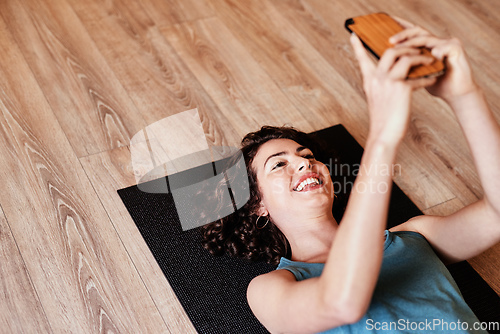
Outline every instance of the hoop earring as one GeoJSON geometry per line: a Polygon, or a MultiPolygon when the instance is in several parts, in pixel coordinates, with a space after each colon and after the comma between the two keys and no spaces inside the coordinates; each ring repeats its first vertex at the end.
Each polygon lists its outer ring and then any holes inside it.
{"type": "Polygon", "coordinates": [[[259,227],[258,223],[259,219],[263,216],[258,216],[258,217],[255,224],[256,224],[256,228],[259,229],[264,229],[267,225],[269,222],[269,218],[267,218],[267,220],[265,224],[263,226],[259,227]]]}

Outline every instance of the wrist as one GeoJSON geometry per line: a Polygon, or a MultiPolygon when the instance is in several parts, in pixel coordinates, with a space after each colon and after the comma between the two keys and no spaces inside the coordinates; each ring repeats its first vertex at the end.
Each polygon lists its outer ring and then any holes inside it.
{"type": "Polygon", "coordinates": [[[380,137],[375,137],[369,136],[365,146],[365,154],[368,153],[373,156],[383,156],[390,159],[395,158],[401,140],[388,140],[384,138],[380,137]]]}
{"type": "Polygon", "coordinates": [[[396,131],[385,128],[376,130],[370,129],[367,140],[365,146],[365,150],[371,148],[378,151],[380,150],[388,152],[397,150],[405,135],[406,131],[396,131]]]}
{"type": "Polygon", "coordinates": [[[485,103],[485,98],[483,93],[480,88],[476,88],[476,89],[465,94],[457,96],[452,99],[445,100],[452,109],[457,115],[464,111],[468,111],[476,108],[480,104],[485,103]]]}
{"type": "Polygon", "coordinates": [[[457,95],[445,97],[442,97],[443,100],[453,108],[461,106],[463,103],[467,103],[472,100],[475,100],[479,98],[483,98],[483,94],[482,91],[479,86],[478,86],[474,83],[469,89],[462,93],[457,95]]]}

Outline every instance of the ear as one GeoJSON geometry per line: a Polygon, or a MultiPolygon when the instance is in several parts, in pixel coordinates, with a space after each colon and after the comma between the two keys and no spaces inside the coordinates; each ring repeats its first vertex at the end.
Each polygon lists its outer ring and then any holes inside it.
{"type": "Polygon", "coordinates": [[[257,210],[256,214],[259,216],[268,216],[269,214],[269,213],[263,202],[261,201],[258,209],[257,210]]]}

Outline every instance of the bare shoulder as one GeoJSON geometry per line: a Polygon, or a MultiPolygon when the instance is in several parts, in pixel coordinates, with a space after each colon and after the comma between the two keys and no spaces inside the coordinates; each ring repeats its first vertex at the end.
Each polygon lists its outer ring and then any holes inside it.
{"type": "Polygon", "coordinates": [[[316,333],[351,322],[350,313],[345,311],[349,309],[341,306],[334,300],[326,299],[323,286],[320,282],[320,276],[297,281],[293,273],[285,269],[280,269],[269,273],[258,276],[250,282],[247,292],[247,297],[249,305],[257,319],[272,333],[316,333]]]}
{"type": "Polygon", "coordinates": [[[265,296],[269,297],[269,294],[276,296],[287,289],[289,285],[297,282],[294,275],[290,271],[282,269],[277,270],[264,274],[260,275],[254,278],[250,283],[247,290],[247,296],[249,303],[253,310],[254,306],[258,306],[259,303],[268,298],[262,298],[265,296]]]}
{"type": "Polygon", "coordinates": [[[295,276],[289,271],[284,269],[280,269],[264,274],[260,275],[254,278],[250,283],[247,290],[247,297],[248,303],[252,311],[259,321],[269,330],[279,328],[278,324],[280,319],[279,310],[282,309],[283,303],[286,298],[287,293],[290,289],[292,285],[297,283],[295,276]]]}

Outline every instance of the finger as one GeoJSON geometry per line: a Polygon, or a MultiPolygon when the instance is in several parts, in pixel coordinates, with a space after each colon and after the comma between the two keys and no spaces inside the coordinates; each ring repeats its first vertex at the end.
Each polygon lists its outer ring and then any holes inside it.
{"type": "Polygon", "coordinates": [[[362,43],[358,37],[354,34],[352,34],[350,40],[351,44],[353,48],[357,59],[360,66],[361,71],[364,77],[370,74],[375,69],[375,65],[365,49],[362,43]]]}
{"type": "Polygon", "coordinates": [[[400,58],[392,68],[389,74],[391,78],[396,79],[406,79],[411,68],[415,66],[422,65],[430,65],[434,60],[432,57],[420,55],[414,56],[404,56],[400,58]]]}
{"type": "Polygon", "coordinates": [[[445,40],[432,36],[419,36],[412,38],[400,43],[396,46],[394,47],[414,47],[418,48],[421,47],[425,47],[431,49],[444,42],[445,42],[445,40]]]}
{"type": "Polygon", "coordinates": [[[387,50],[382,56],[379,62],[378,67],[379,70],[388,72],[393,66],[399,58],[404,56],[419,55],[421,52],[421,50],[414,48],[410,48],[408,47],[404,48],[391,48],[387,50]]]}
{"type": "Polygon", "coordinates": [[[430,36],[431,34],[426,30],[420,27],[416,26],[410,28],[408,28],[394,35],[389,38],[389,42],[393,44],[397,44],[409,39],[419,36],[430,36]]]}
{"type": "Polygon", "coordinates": [[[452,39],[447,41],[443,41],[442,43],[436,45],[431,51],[432,55],[438,59],[442,61],[445,57],[451,60],[455,59],[459,56],[464,53],[461,42],[456,39],[452,39]]]}

